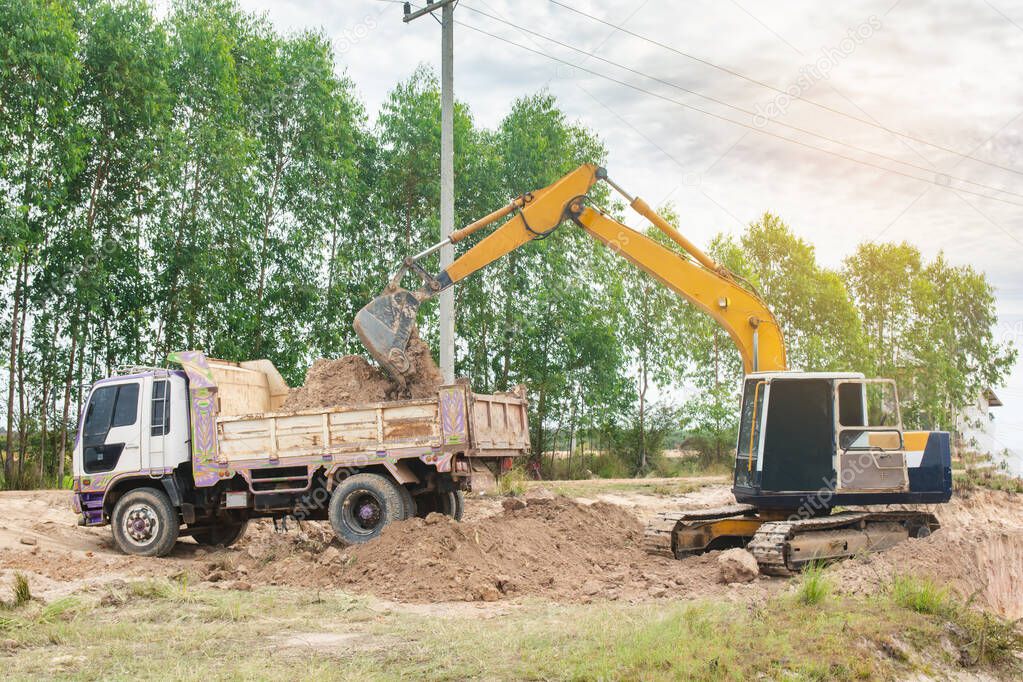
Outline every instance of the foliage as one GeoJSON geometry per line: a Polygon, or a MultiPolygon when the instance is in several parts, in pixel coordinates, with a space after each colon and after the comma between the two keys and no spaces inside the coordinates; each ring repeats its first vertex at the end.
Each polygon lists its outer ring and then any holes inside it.
{"type": "MultiPolygon", "coordinates": [[[[142,0],[0,0],[0,322],[3,401],[0,486],[64,485],[84,388],[122,365],[159,364],[170,350],[195,348],[233,361],[269,357],[294,386],[314,358],[362,351],[350,324],[357,310],[383,287],[398,261],[438,241],[439,86],[433,71],[421,65],[391,91],[374,120],[370,120],[328,37],[319,31],[277,32],[266,17],[244,12],[235,0],[177,0],[161,13],[142,0]]],[[[569,223],[460,283],[456,290],[459,339],[455,369],[481,391],[500,391],[525,383],[530,395],[530,432],[536,457],[567,449],[566,475],[626,475],[673,470],[657,454],[670,442],[699,452],[702,466],[720,466],[732,457],[742,365],[728,335],[708,317],[569,223]]],[[[862,244],[838,273],[817,264],[814,249],[776,216],[767,213],[739,234],[716,237],[707,252],[761,293],[785,330],[792,365],[805,369],[855,369],[899,379],[909,426],[954,428],[957,411],[983,387],[998,385],[1016,360],[1015,351],[994,341],[994,295],[983,274],[938,257],[929,263],[909,244],[862,244]]],[[[480,126],[465,102],[455,106],[456,223],[467,224],[523,193],[539,190],[581,163],[604,163],[608,152],[599,136],[567,118],[553,93],[542,91],[516,98],[496,127],[480,126]]],[[[419,317],[424,338],[436,340],[436,304],[428,301],[419,317]]],[[[675,252],[680,249],[658,230],[644,232],[675,252]]],[[[673,206],[660,210],[669,223],[682,227],[673,206]]],[[[595,188],[594,205],[608,204],[606,187],[595,188]]],[[[469,237],[460,250],[478,243],[483,233],[469,237]]],[[[440,267],[436,255],[423,266],[440,267]]]]}
{"type": "Polygon", "coordinates": [[[24,574],[17,572],[14,576],[14,584],[12,588],[12,599],[10,602],[4,601],[0,601],[0,607],[5,610],[13,610],[21,607],[29,603],[32,599],[31,591],[28,579],[24,574]]]}
{"type": "Polygon", "coordinates": [[[497,483],[497,493],[500,495],[515,496],[520,496],[525,493],[526,489],[527,475],[522,467],[515,467],[502,473],[498,478],[497,483]]]}

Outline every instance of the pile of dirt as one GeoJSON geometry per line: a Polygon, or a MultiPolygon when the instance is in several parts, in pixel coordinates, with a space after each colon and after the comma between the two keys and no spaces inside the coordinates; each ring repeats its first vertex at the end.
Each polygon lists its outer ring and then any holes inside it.
{"type": "Polygon", "coordinates": [[[950,585],[962,598],[981,604],[1007,618],[1014,619],[1023,618],[1023,508],[1018,495],[988,490],[978,490],[954,498],[950,504],[934,507],[942,528],[929,537],[908,540],[884,552],[867,555],[837,564],[832,568],[839,590],[853,593],[869,593],[885,589],[895,576],[913,576],[932,580],[939,585],[950,585]]]}
{"type": "Polygon", "coordinates": [[[317,359],[308,371],[305,384],[301,387],[293,389],[282,408],[290,411],[361,403],[380,402],[395,397],[395,386],[381,369],[370,364],[365,358],[355,355],[350,355],[335,359],[317,359]]]}
{"type": "Polygon", "coordinates": [[[401,389],[385,372],[358,355],[349,355],[336,359],[317,359],[308,372],[305,384],[301,387],[293,389],[284,404],[282,409],[289,411],[350,405],[408,398],[427,398],[436,396],[437,389],[443,382],[441,374],[433,359],[429,345],[413,334],[406,353],[411,365],[405,390],[401,389]]]}
{"type": "Polygon", "coordinates": [[[709,555],[681,562],[647,555],[642,548],[642,526],[628,510],[607,503],[580,504],[564,497],[532,497],[523,508],[514,508],[474,521],[460,523],[439,514],[392,524],[373,542],[343,549],[335,545],[328,525],[306,524],[302,534],[254,536],[229,564],[215,561],[211,573],[214,580],[340,588],[405,602],[466,601],[494,601],[508,597],[541,595],[561,601],[588,600],[594,598],[631,599],[667,597],[720,591],[715,555],[709,555]]]}

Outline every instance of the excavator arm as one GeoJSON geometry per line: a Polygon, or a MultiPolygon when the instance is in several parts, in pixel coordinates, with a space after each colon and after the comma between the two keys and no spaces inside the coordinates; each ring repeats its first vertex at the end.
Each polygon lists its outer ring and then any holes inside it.
{"type": "Polygon", "coordinates": [[[569,220],[714,318],[729,334],[741,354],[746,372],[786,370],[785,342],[775,319],[758,294],[694,245],[638,197],[633,197],[608,178],[604,169],[586,163],[544,189],[518,197],[508,205],[455,232],[448,239],[405,260],[382,293],[356,314],[355,329],[367,349],[399,383],[411,368],[405,352],[414,330],[419,304],[533,239],[542,238],[569,220]],[[607,183],[629,201],[629,205],[684,249],[684,256],[608,216],[588,203],[588,193],[599,180],[607,183]],[[435,276],[421,267],[418,262],[449,243],[454,243],[510,215],[507,221],[435,276]],[[410,269],[423,279],[423,286],[414,293],[400,287],[400,281],[410,269]]]}

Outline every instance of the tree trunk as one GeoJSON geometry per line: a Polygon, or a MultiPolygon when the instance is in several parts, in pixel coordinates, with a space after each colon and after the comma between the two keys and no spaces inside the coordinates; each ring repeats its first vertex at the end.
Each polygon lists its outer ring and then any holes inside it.
{"type": "Polygon", "coordinates": [[[44,370],[41,407],[40,422],[41,429],[39,455],[38,478],[39,485],[43,485],[45,478],[45,459],[48,436],[48,428],[47,418],[49,406],[51,385],[49,373],[44,370]]]}
{"type": "Polygon", "coordinates": [[[21,316],[19,327],[18,360],[19,429],[19,455],[17,471],[17,478],[19,487],[23,485],[24,463],[27,454],[28,428],[29,424],[26,406],[24,359],[24,343],[28,301],[27,300],[27,262],[24,267],[22,287],[21,316]]]}
{"type": "Polygon", "coordinates": [[[275,171],[272,185],[263,217],[263,229],[259,260],[259,272],[256,296],[256,313],[257,317],[256,334],[254,349],[255,356],[259,357],[262,351],[263,337],[263,331],[262,327],[264,318],[263,303],[267,265],[266,261],[267,253],[267,244],[270,228],[273,221],[275,203],[284,161],[279,158],[275,166],[275,171]]]}
{"type": "Polygon", "coordinates": [[[22,274],[25,264],[26,255],[23,249],[16,272],[16,278],[11,321],[8,369],[8,392],[6,430],[7,441],[3,464],[5,479],[11,484],[13,457],[13,441],[16,378],[20,327],[19,323],[21,310],[22,274]]]}
{"type": "Polygon", "coordinates": [[[58,450],[57,465],[58,487],[63,482],[64,466],[69,429],[69,414],[71,403],[71,391],[74,374],[78,336],[77,331],[78,324],[73,324],[71,334],[72,343],[68,358],[68,364],[64,388],[60,443],[58,450]]]}

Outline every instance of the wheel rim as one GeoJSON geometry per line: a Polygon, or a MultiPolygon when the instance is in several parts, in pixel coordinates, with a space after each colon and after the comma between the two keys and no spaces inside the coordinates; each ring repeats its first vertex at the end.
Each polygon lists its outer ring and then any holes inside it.
{"type": "Polygon", "coordinates": [[[371,534],[381,527],[384,516],[383,502],[376,495],[366,490],[358,490],[349,495],[345,501],[344,510],[344,516],[348,526],[355,532],[361,535],[367,535],[371,534]]]}
{"type": "Polygon", "coordinates": [[[155,509],[146,503],[137,503],[130,506],[125,512],[122,523],[122,527],[125,537],[135,546],[144,546],[151,543],[160,531],[160,521],[155,509]]]}

